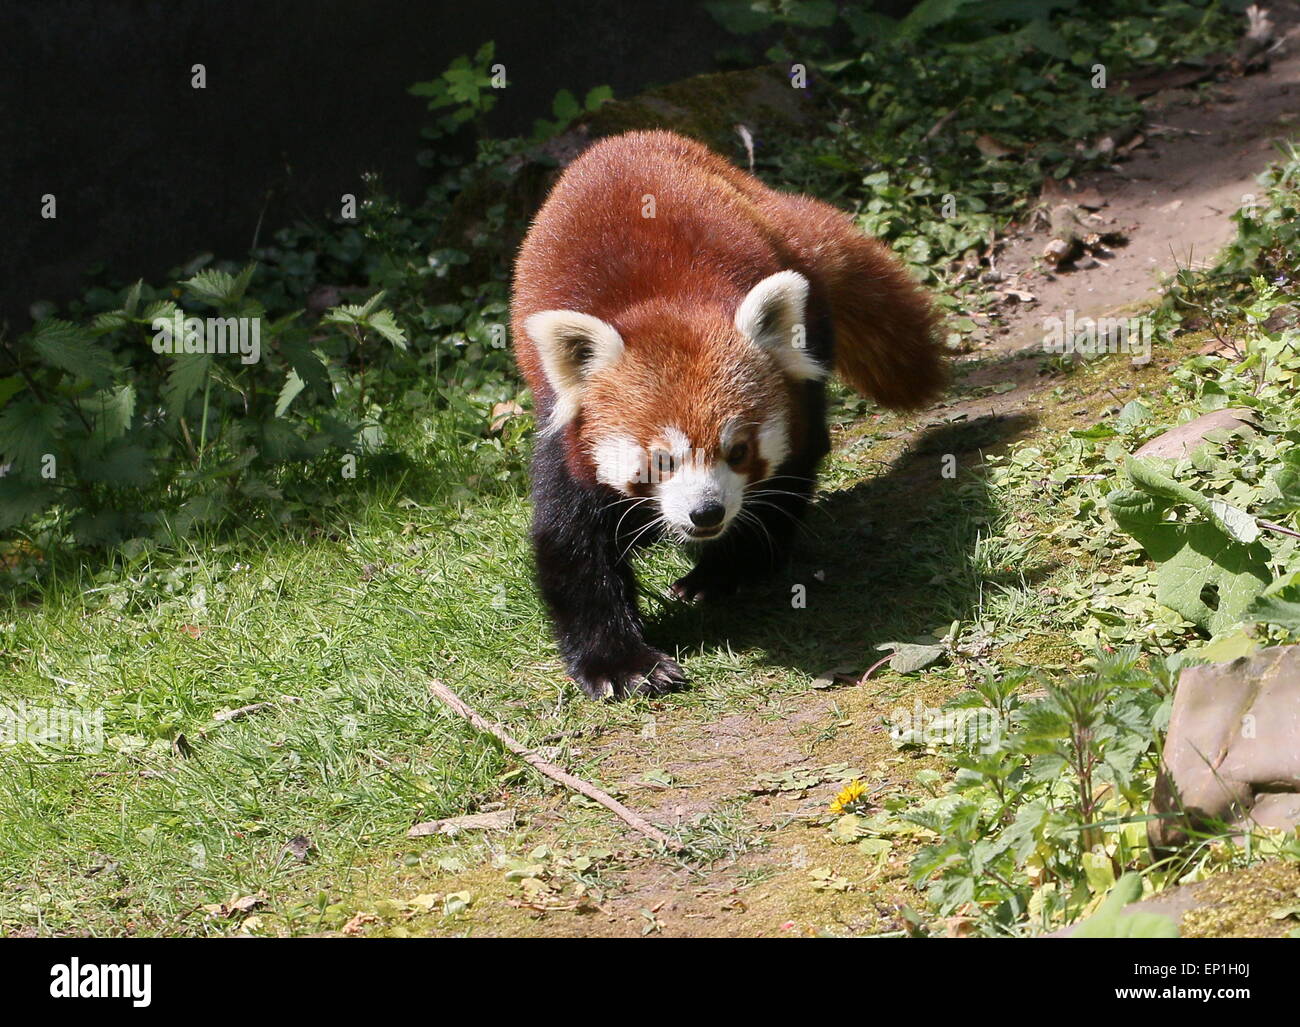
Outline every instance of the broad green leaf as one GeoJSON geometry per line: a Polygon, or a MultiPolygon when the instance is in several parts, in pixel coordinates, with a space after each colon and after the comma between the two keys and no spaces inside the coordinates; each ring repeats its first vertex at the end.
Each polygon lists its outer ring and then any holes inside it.
{"type": "Polygon", "coordinates": [[[1269,551],[1259,541],[1246,545],[1232,540],[1213,523],[1184,524],[1163,519],[1173,503],[1170,499],[1135,490],[1120,490],[1107,496],[1107,504],[1119,527],[1134,537],[1156,564],[1156,599],[1214,636],[1233,627],[1245,617],[1247,608],[1269,583],[1269,551]]]}
{"type": "Polygon", "coordinates": [[[847,844],[857,841],[862,835],[862,818],[855,814],[845,814],[837,819],[831,828],[831,839],[838,844],[847,844]]]}
{"type": "Polygon", "coordinates": [[[878,651],[893,651],[889,661],[889,667],[894,671],[905,674],[914,672],[928,666],[944,655],[945,649],[940,645],[924,645],[896,642],[886,642],[875,646],[878,651]]]}
{"type": "Polygon", "coordinates": [[[1123,913],[1125,907],[1138,900],[1142,893],[1142,882],[1138,874],[1126,873],[1114,886],[1093,915],[1079,924],[1073,933],[1074,938],[1112,938],[1125,937],[1148,938],[1174,938],[1179,936],[1178,923],[1171,917],[1160,914],[1141,912],[1123,913]]]}
{"type": "Polygon", "coordinates": [[[123,304],[123,310],[129,316],[134,317],[139,303],[143,283],[143,279],[138,279],[127,291],[123,304]]]}
{"type": "Polygon", "coordinates": [[[280,353],[303,382],[314,389],[325,390],[329,389],[329,376],[321,355],[313,349],[306,339],[287,336],[279,342],[280,353]]]}
{"type": "Polygon", "coordinates": [[[387,294],[387,290],[379,290],[373,296],[368,299],[364,305],[359,308],[359,317],[363,318],[367,317],[380,307],[387,294]]]}
{"type": "Polygon", "coordinates": [[[0,530],[11,528],[40,513],[55,501],[59,491],[49,484],[36,484],[10,476],[0,477],[0,530]]]}
{"type": "Polygon", "coordinates": [[[952,20],[960,15],[962,9],[979,2],[979,0],[921,0],[899,24],[899,33],[913,37],[918,36],[925,30],[952,20]]]}
{"type": "Polygon", "coordinates": [[[226,272],[215,269],[207,269],[180,283],[192,296],[212,306],[222,306],[230,302],[236,288],[235,279],[226,272]]]}
{"type": "Polygon", "coordinates": [[[586,95],[584,102],[585,109],[589,111],[594,111],[605,102],[613,98],[613,91],[611,87],[607,85],[593,87],[586,95]]]}
{"type": "Polygon", "coordinates": [[[1214,523],[1216,527],[1236,542],[1247,544],[1254,542],[1260,536],[1260,529],[1251,515],[1216,498],[1205,496],[1163,474],[1151,460],[1131,457],[1126,461],[1125,468],[1131,480],[1148,493],[1179,503],[1188,503],[1214,523]]]}
{"type": "Polygon", "coordinates": [[[231,292],[226,298],[228,303],[233,304],[242,299],[258,267],[257,262],[250,262],[234,280],[231,292]]]}
{"type": "Polygon", "coordinates": [[[572,93],[566,89],[561,89],[554,98],[552,106],[552,115],[562,122],[566,123],[581,114],[581,108],[572,93]]]}
{"type": "Polygon", "coordinates": [[[1245,631],[1240,629],[1215,639],[1210,643],[1198,649],[1191,650],[1190,654],[1193,658],[1209,663],[1229,662],[1239,658],[1251,655],[1261,648],[1259,640],[1247,635],[1245,631]]]}
{"type": "Polygon", "coordinates": [[[26,384],[20,375],[14,375],[6,378],[0,379],[0,408],[2,408],[17,394],[22,391],[26,384]]]}
{"type": "Polygon", "coordinates": [[[379,310],[369,316],[369,326],[398,349],[406,350],[407,346],[405,334],[397,324],[392,313],[387,310],[379,310]]]}
{"type": "Polygon", "coordinates": [[[748,34],[766,29],[773,24],[774,18],[771,12],[750,0],[714,0],[704,5],[710,14],[729,32],[736,34],[748,34]]]}
{"type": "Polygon", "coordinates": [[[58,446],[58,439],[65,420],[64,410],[54,403],[41,403],[30,396],[9,403],[0,413],[0,464],[11,462],[16,470],[32,476],[42,469],[45,456],[54,453],[58,446]]]}
{"type": "Polygon", "coordinates": [[[135,410],[136,394],[134,386],[129,384],[99,392],[81,402],[82,413],[92,416],[96,440],[100,442],[112,441],[124,434],[130,427],[135,410]]]}
{"type": "Polygon", "coordinates": [[[211,355],[205,353],[191,354],[182,353],[175,356],[166,382],[161,390],[168,412],[174,415],[182,411],[186,403],[199,389],[206,379],[211,361],[211,355]]]}
{"type": "Polygon", "coordinates": [[[1271,516],[1280,516],[1300,511],[1300,448],[1293,448],[1283,456],[1281,465],[1276,468],[1271,476],[1271,481],[1280,496],[1266,504],[1264,511],[1271,516]]]}
{"type": "Polygon", "coordinates": [[[1293,630],[1300,630],[1300,584],[1291,584],[1257,598],[1246,611],[1246,617],[1253,620],[1275,624],[1293,630]]]}
{"type": "Polygon", "coordinates": [[[113,363],[106,349],[97,343],[85,329],[65,321],[50,319],[42,322],[35,327],[30,338],[32,347],[45,362],[78,377],[85,377],[97,382],[107,381],[112,375],[113,363]]]}

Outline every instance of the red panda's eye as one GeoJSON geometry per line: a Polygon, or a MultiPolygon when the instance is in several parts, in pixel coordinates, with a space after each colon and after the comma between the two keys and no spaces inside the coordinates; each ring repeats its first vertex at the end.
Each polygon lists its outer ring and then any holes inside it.
{"type": "Polygon", "coordinates": [[[726,455],[726,459],[727,463],[733,466],[737,465],[745,461],[749,453],[749,448],[747,443],[743,442],[738,442],[729,449],[726,455]]]}
{"type": "Polygon", "coordinates": [[[671,453],[662,449],[656,449],[651,454],[652,481],[658,481],[672,475],[674,471],[674,459],[671,453]]]}

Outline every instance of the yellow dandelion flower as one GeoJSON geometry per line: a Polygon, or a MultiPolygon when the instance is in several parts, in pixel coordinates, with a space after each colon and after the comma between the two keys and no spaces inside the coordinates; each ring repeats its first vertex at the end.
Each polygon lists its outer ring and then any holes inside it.
{"type": "Polygon", "coordinates": [[[865,785],[858,779],[852,779],[837,795],[830,806],[830,813],[837,815],[845,813],[851,805],[864,796],[867,790],[865,785]]]}

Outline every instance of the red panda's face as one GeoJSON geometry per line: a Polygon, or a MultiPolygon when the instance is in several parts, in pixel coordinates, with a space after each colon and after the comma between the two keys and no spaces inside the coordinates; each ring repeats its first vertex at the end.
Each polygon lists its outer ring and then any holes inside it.
{"type": "Polygon", "coordinates": [[[792,397],[795,384],[826,372],[802,350],[807,281],[789,270],[760,281],[732,316],[722,311],[684,314],[652,301],[622,314],[618,329],[596,318],[572,311],[550,311],[531,316],[525,325],[540,354],[556,399],[545,431],[559,431],[573,423],[581,451],[589,458],[597,480],[628,497],[654,504],[656,519],[667,535],[682,541],[717,539],[742,515],[748,489],[775,474],[791,450],[792,397]]]}

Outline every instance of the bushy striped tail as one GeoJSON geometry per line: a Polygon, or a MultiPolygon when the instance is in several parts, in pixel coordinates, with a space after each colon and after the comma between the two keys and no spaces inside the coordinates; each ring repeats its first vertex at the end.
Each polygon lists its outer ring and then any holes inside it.
{"type": "Polygon", "coordinates": [[[915,282],[905,267],[880,242],[855,233],[845,240],[845,258],[837,261],[830,285],[831,313],[835,339],[835,369],[851,388],[892,409],[917,409],[935,400],[944,391],[949,374],[938,330],[940,318],[926,292],[915,282]]]}

